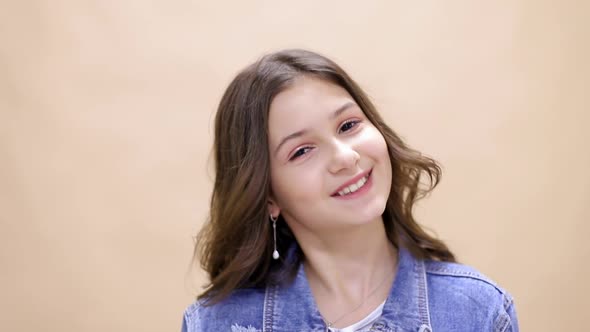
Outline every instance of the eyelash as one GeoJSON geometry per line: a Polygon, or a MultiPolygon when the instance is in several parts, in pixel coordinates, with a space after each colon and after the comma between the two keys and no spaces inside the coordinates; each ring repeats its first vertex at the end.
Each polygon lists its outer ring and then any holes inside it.
{"type": "MultiPolygon", "coordinates": [[[[362,120],[348,120],[343,123],[340,127],[339,131],[341,131],[343,127],[347,125],[352,124],[352,127],[351,127],[343,132],[345,132],[349,131],[355,128],[361,121],[362,120]]],[[[299,154],[299,152],[307,150],[312,149],[312,147],[306,146],[296,150],[294,154],[289,159],[289,161],[292,161],[300,157],[306,153],[299,154]]]]}

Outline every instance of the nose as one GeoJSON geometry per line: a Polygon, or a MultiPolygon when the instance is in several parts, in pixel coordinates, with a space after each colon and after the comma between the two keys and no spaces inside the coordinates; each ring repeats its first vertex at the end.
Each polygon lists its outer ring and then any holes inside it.
{"type": "Polygon", "coordinates": [[[337,173],[342,170],[349,169],[356,170],[358,162],[360,159],[360,154],[350,144],[343,142],[339,140],[334,140],[332,146],[332,150],[331,159],[329,163],[329,171],[333,173],[337,173]]]}

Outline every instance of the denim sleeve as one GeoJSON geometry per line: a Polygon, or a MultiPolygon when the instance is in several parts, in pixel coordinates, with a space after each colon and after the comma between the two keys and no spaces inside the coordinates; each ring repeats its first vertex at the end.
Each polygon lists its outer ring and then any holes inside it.
{"type": "Polygon", "coordinates": [[[494,328],[494,332],[519,332],[518,320],[517,317],[514,302],[512,298],[509,294],[503,294],[503,304],[495,321],[494,328]]]}
{"type": "Polygon", "coordinates": [[[519,332],[518,320],[517,317],[514,303],[512,300],[507,310],[507,312],[510,318],[510,326],[508,330],[508,331],[513,332],[519,332]]]}
{"type": "Polygon", "coordinates": [[[196,332],[200,331],[199,323],[198,310],[198,306],[196,305],[191,305],[185,310],[183,318],[181,332],[196,332]]]}
{"type": "Polygon", "coordinates": [[[187,325],[187,319],[185,314],[183,317],[181,332],[188,332],[187,325]]]}

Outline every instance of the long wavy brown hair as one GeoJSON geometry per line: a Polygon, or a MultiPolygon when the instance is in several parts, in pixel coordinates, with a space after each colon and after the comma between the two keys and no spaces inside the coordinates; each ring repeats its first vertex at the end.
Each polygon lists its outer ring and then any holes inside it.
{"type": "MultiPolygon", "coordinates": [[[[293,277],[304,257],[301,250],[291,250],[290,259],[272,260],[273,234],[268,212],[268,199],[271,192],[270,161],[268,142],[268,115],[271,102],[276,95],[290,86],[296,78],[302,75],[314,76],[340,86],[347,90],[368,118],[384,137],[387,145],[392,167],[392,182],[390,194],[382,217],[388,238],[396,248],[405,247],[417,258],[445,261],[455,261],[455,257],[444,243],[425,232],[415,220],[412,213],[414,203],[425,196],[436,187],[441,177],[441,169],[436,161],[407,146],[397,134],[386,124],[362,89],[334,62],[319,54],[304,50],[293,49],[276,52],[263,57],[240,72],[229,85],[220,102],[215,119],[214,149],[215,179],[210,205],[210,216],[197,237],[194,260],[200,260],[201,267],[208,273],[210,282],[198,299],[206,298],[209,305],[225,299],[232,291],[243,288],[261,288],[286,276],[293,277]],[[420,181],[424,178],[428,180],[426,185],[420,181]]],[[[296,245],[296,239],[280,216],[277,225],[277,244],[280,252],[285,252],[296,245]]]]}

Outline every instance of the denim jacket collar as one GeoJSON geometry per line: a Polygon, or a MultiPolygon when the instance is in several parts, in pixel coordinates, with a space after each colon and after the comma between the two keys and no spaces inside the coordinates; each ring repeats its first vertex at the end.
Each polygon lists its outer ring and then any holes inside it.
{"type": "MultiPolygon", "coordinates": [[[[411,331],[418,331],[422,332],[431,331],[428,307],[428,299],[425,268],[423,261],[415,259],[407,249],[400,248],[398,255],[398,266],[394,282],[384,306],[382,316],[374,323],[372,331],[402,332],[411,331]]],[[[314,299],[303,268],[303,264],[300,264],[296,277],[291,285],[283,286],[268,286],[265,293],[264,308],[264,324],[263,331],[268,332],[289,331],[291,327],[297,326],[302,331],[325,331],[326,327],[317,307],[314,299]]]]}

